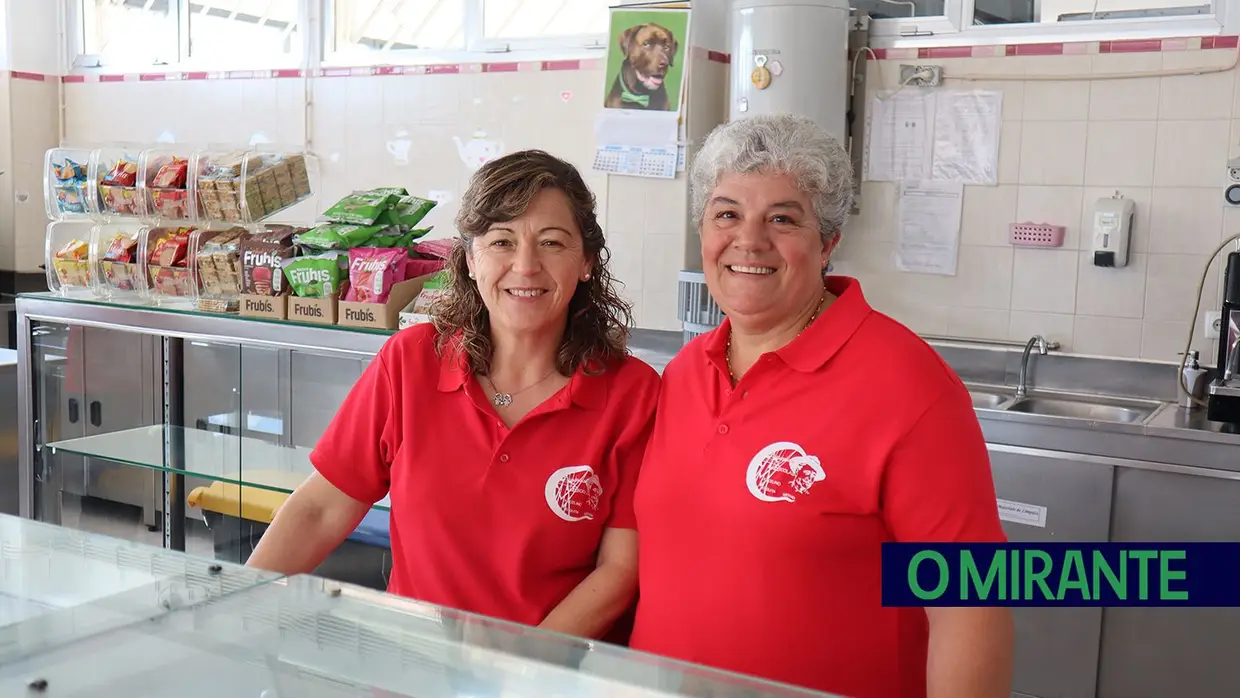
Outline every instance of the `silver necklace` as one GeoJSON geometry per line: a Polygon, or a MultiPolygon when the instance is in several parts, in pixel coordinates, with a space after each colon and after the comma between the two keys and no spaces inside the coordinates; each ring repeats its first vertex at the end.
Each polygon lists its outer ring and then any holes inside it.
{"type": "Polygon", "coordinates": [[[493,391],[492,400],[493,404],[497,407],[506,407],[512,404],[515,395],[518,395],[540,384],[549,378],[557,371],[553,368],[546,376],[532,384],[513,393],[501,392],[488,375],[485,379],[493,391]]]}

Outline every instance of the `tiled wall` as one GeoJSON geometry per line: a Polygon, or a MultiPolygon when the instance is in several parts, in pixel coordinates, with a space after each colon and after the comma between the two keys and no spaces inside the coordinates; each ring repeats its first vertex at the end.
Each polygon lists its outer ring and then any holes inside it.
{"type": "MultiPolygon", "coordinates": [[[[922,333],[1023,340],[1039,332],[1071,352],[1172,361],[1184,350],[1198,280],[1210,254],[1228,235],[1240,232],[1240,210],[1224,205],[1226,160],[1240,154],[1240,91],[1237,86],[1235,37],[1219,38],[1220,48],[1202,48],[1201,40],[984,48],[1000,57],[934,59],[935,51],[890,52],[868,69],[869,88],[890,88],[898,83],[898,65],[911,59],[944,65],[945,88],[972,86],[1001,90],[1004,96],[998,186],[966,186],[958,274],[950,277],[903,273],[894,268],[894,185],[865,182],[863,213],[848,225],[835,266],[840,272],[858,275],[875,305],[922,333]],[[1136,219],[1129,266],[1115,270],[1092,266],[1087,228],[1093,201],[1117,192],[1135,201],[1136,219]],[[1015,249],[1007,243],[1007,225],[1018,220],[1067,225],[1067,241],[1061,249],[1015,249]],[[1185,69],[1212,71],[1198,75],[1109,79],[1106,75],[1177,71],[1185,69]],[[953,75],[979,77],[976,81],[951,80],[953,75]]],[[[1221,263],[1215,262],[1200,305],[1203,311],[1218,309],[1221,263]]],[[[1212,364],[1215,342],[1206,339],[1199,319],[1193,346],[1212,364]]]]}
{"type": "MultiPolygon", "coordinates": [[[[429,216],[435,236],[450,235],[457,202],[472,172],[459,152],[474,136],[497,142],[503,151],[541,147],[577,164],[598,197],[612,254],[612,263],[641,327],[679,330],[676,314],[676,273],[685,266],[686,191],[683,177],[674,181],[600,175],[591,171],[594,147],[594,118],[604,98],[604,75],[600,61],[574,61],[474,64],[423,69],[330,70],[307,80],[292,70],[284,77],[197,74],[133,76],[66,83],[66,141],[80,143],[151,142],[162,137],[181,143],[249,143],[256,135],[271,142],[299,147],[306,140],[319,159],[323,179],[317,203],[301,213],[310,216],[353,189],[396,184],[415,192],[448,192],[453,198],[429,216]]],[[[711,87],[704,92],[691,88],[688,104],[691,137],[721,121],[723,104],[717,93],[727,78],[727,65],[703,50],[694,50],[689,66],[696,85],[711,87]]],[[[18,268],[32,270],[43,260],[33,238],[18,241],[18,268]]]]}
{"type": "MultiPolygon", "coordinates": [[[[1235,36],[1204,39],[886,51],[867,68],[869,89],[892,88],[901,60],[943,64],[948,86],[975,85],[1004,91],[998,187],[967,186],[958,274],[954,278],[909,274],[894,269],[894,187],[883,183],[864,183],[862,213],[850,222],[836,260],[837,271],[859,276],[876,306],[924,333],[1023,340],[1038,332],[1078,353],[1174,361],[1188,330],[1197,279],[1210,251],[1229,233],[1240,231],[1240,213],[1222,204],[1226,159],[1240,154],[1240,111],[1235,36]],[[1090,202],[1117,191],[1137,202],[1137,219],[1130,265],[1121,269],[1094,268],[1082,243],[1090,202]],[[1062,249],[1015,249],[1006,243],[1006,224],[1026,220],[1067,225],[1067,242],[1062,249]],[[1217,71],[1187,76],[1109,77],[1186,69],[1217,71]],[[966,74],[983,80],[955,81],[966,74]]],[[[590,169],[594,117],[604,89],[597,61],[459,66],[445,74],[403,74],[401,69],[299,77],[186,75],[113,77],[64,84],[66,138],[70,141],[150,141],[167,134],[182,142],[246,142],[256,133],[274,142],[300,144],[305,138],[321,159],[324,202],[357,187],[399,183],[413,190],[461,192],[470,174],[454,143],[481,131],[507,149],[543,147],[590,169]]],[[[587,177],[598,195],[616,270],[641,327],[675,329],[676,271],[697,265],[696,239],[686,220],[686,182],[591,175],[587,177]]],[[[689,141],[699,140],[726,115],[727,66],[699,47],[727,48],[721,16],[715,15],[691,62],[687,122],[689,141]]],[[[15,237],[16,268],[31,271],[41,262],[42,226],[21,224],[15,237]]],[[[1216,309],[1221,284],[1216,263],[1201,303],[1204,310],[1216,309]]],[[[455,206],[449,203],[432,215],[438,234],[448,234],[455,206]]],[[[13,79],[15,120],[26,113],[25,84],[13,79]]],[[[1209,360],[1215,343],[1204,339],[1199,320],[1194,345],[1209,360]]],[[[15,125],[14,149],[25,147],[15,125]]]]}

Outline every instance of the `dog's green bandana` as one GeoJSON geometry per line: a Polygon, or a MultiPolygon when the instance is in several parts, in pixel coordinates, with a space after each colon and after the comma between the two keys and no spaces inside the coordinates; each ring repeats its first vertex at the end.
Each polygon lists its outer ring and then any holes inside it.
{"type": "Polygon", "coordinates": [[[622,74],[620,82],[622,89],[622,101],[638,104],[643,107],[649,108],[650,98],[650,94],[637,94],[630,90],[622,74]]]}

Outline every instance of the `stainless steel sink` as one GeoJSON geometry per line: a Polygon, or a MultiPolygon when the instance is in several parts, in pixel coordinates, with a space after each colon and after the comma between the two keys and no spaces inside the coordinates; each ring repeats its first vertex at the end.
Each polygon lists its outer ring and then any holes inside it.
{"type": "Polygon", "coordinates": [[[1007,407],[1006,411],[1010,412],[1079,419],[1093,421],[1124,423],[1140,423],[1150,417],[1158,406],[1139,402],[1120,401],[1105,398],[1091,399],[1073,399],[1036,396],[1019,400],[1007,407]]]}
{"type": "Polygon", "coordinates": [[[970,390],[973,407],[976,409],[999,409],[1002,404],[1011,400],[1013,396],[1004,394],[982,391],[970,390]]]}

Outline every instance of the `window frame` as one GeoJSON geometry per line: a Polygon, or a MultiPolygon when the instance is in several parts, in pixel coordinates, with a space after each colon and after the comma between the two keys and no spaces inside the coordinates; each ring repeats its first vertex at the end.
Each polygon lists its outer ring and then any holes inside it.
{"type": "Polygon", "coordinates": [[[557,37],[516,39],[486,38],[484,23],[484,0],[463,0],[465,47],[456,49],[406,49],[366,54],[354,54],[335,50],[335,0],[308,0],[317,3],[323,16],[320,38],[322,42],[321,63],[322,67],[363,67],[381,65],[401,66],[488,62],[499,60],[517,61],[603,58],[608,42],[607,35],[569,35],[557,37]]]}
{"type": "Polygon", "coordinates": [[[1036,23],[975,26],[971,24],[975,5],[975,0],[946,0],[946,16],[891,19],[872,19],[870,23],[871,46],[875,48],[905,48],[1010,45],[1037,43],[1067,43],[1217,36],[1240,33],[1240,0],[1213,0],[1213,12],[1208,15],[1096,20],[1061,23],[1036,23]]]}
{"type": "Polygon", "coordinates": [[[67,74],[107,73],[163,73],[242,70],[247,71],[302,69],[312,62],[314,45],[310,7],[319,0],[297,0],[297,18],[300,41],[299,53],[278,57],[242,57],[235,62],[191,57],[189,52],[190,0],[167,0],[175,5],[176,14],[168,23],[176,28],[178,52],[177,60],[164,63],[142,63],[130,61],[109,61],[105,57],[85,53],[85,35],[83,4],[92,0],[61,0],[65,16],[66,38],[65,45],[67,74]],[[78,62],[87,55],[99,57],[98,65],[82,66],[78,62]]]}

